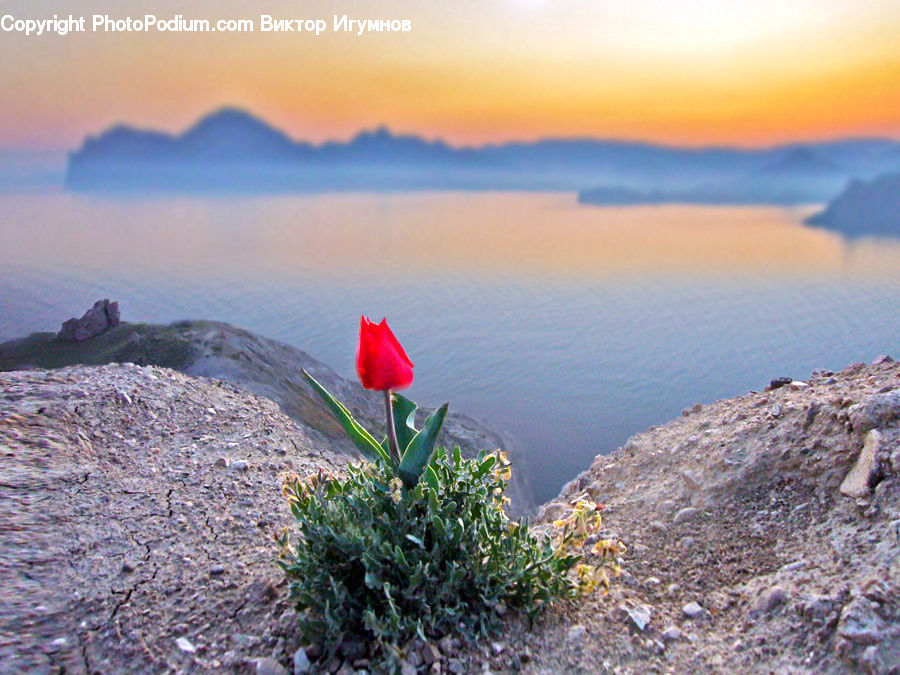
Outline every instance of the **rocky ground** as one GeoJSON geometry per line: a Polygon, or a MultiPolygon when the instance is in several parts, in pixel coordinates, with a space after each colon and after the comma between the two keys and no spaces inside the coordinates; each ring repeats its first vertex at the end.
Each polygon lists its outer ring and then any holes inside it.
{"type": "Polygon", "coordinates": [[[538,629],[525,635],[511,650],[536,655],[528,669],[538,672],[659,672],[900,673],[900,363],[852,365],[840,373],[819,372],[806,381],[686,410],[681,419],[635,436],[613,455],[598,456],[590,469],[568,484],[557,501],[541,508],[542,521],[553,520],[583,493],[606,505],[607,527],[628,546],[624,572],[609,594],[551,613],[538,629]]]}
{"type": "MultiPolygon", "coordinates": [[[[815,375],[806,381],[686,410],[681,419],[638,435],[613,454],[601,457],[540,512],[544,529],[583,495],[605,503],[608,532],[625,542],[624,571],[609,593],[553,608],[532,627],[515,618],[495,641],[467,648],[451,637],[436,645],[408,645],[405,672],[467,672],[521,670],[528,672],[900,672],[900,364],[886,362],[815,375]]],[[[286,672],[304,672],[308,656],[316,669],[346,674],[366,668],[364,655],[346,653],[343,662],[315,663],[315,649],[301,652],[272,533],[291,520],[279,490],[283,472],[342,466],[346,456],[324,451],[315,430],[284,415],[274,403],[226,384],[157,367],[112,365],[0,373],[0,672],[286,672]]]]}
{"type": "MultiPolygon", "coordinates": [[[[275,401],[285,413],[305,427],[318,445],[347,452],[356,452],[354,447],[326,407],[303,379],[301,369],[309,371],[369,429],[383,428],[383,402],[378,392],[367,392],[357,382],[346,379],[324,364],[297,348],[221,322],[203,321],[181,321],[167,325],[118,322],[118,307],[116,303],[116,324],[95,336],[80,342],[62,340],[52,333],[39,333],[0,344],[0,371],[33,367],[56,368],[78,364],[100,365],[114,362],[164,366],[192,375],[211,377],[235,383],[243,389],[275,401]]],[[[450,409],[439,441],[446,446],[460,445],[464,449],[500,448],[518,456],[514,441],[503,433],[450,409]]],[[[536,506],[523,471],[515,476],[510,492],[514,514],[532,512],[536,506]]],[[[423,406],[417,414],[418,426],[430,410],[423,406]]],[[[84,316],[90,317],[96,306],[84,316]]]]}

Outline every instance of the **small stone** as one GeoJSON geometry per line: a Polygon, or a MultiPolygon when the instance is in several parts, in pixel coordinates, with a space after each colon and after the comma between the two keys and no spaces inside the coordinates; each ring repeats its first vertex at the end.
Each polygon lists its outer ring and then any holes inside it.
{"type": "Polygon", "coordinates": [[[229,464],[228,459],[224,457],[220,457],[215,460],[214,466],[221,468],[227,468],[229,464]]]}
{"type": "Polygon", "coordinates": [[[225,566],[221,564],[217,564],[210,567],[209,572],[210,576],[216,576],[224,574],[225,570],[225,566]]]}
{"type": "Polygon", "coordinates": [[[413,664],[406,660],[402,660],[400,663],[400,669],[401,675],[416,675],[417,671],[416,667],[413,664]]]}
{"type": "Polygon", "coordinates": [[[432,643],[426,643],[421,650],[421,655],[425,664],[430,665],[441,660],[441,654],[437,646],[432,643]]]}
{"type": "Polygon", "coordinates": [[[650,622],[651,618],[651,609],[649,606],[641,604],[631,608],[622,607],[628,617],[639,631],[643,631],[650,622]]]}
{"type": "Polygon", "coordinates": [[[658,533],[663,533],[667,531],[667,526],[663,522],[658,520],[655,520],[650,523],[649,527],[651,531],[658,533]]]}
{"type": "Polygon", "coordinates": [[[788,572],[797,571],[802,569],[807,566],[804,560],[798,560],[793,562],[786,564],[779,569],[783,572],[788,572]]]}
{"type": "Polygon", "coordinates": [[[876,394],[871,396],[861,403],[850,407],[849,412],[850,421],[854,431],[860,437],[870,430],[885,428],[900,419],[900,387],[892,390],[876,394]]]}
{"type": "Polygon", "coordinates": [[[841,484],[840,489],[841,494],[850,497],[858,498],[866,496],[870,493],[870,488],[876,469],[877,456],[882,444],[882,437],[879,431],[872,429],[866,436],[864,445],[854,466],[846,476],[841,484]]]}
{"type": "Polygon", "coordinates": [[[230,467],[231,470],[243,472],[249,470],[249,464],[247,460],[235,460],[231,462],[230,467]]]}
{"type": "Polygon", "coordinates": [[[191,643],[189,639],[185,637],[178,637],[175,642],[178,648],[183,652],[192,654],[196,652],[195,646],[191,643]]]}
{"type": "Polygon", "coordinates": [[[694,537],[688,536],[682,539],[680,543],[682,547],[686,550],[693,548],[696,543],[694,537]]]}
{"type": "Polygon", "coordinates": [[[678,627],[674,626],[670,626],[662,632],[661,637],[664,641],[669,642],[679,641],[682,637],[682,632],[678,627]]]}
{"type": "Polygon", "coordinates": [[[793,382],[793,378],[787,377],[779,377],[771,380],[768,388],[771,390],[777,389],[790,384],[793,382]]]}
{"type": "Polygon", "coordinates": [[[685,507],[678,511],[673,518],[673,521],[676,525],[692,519],[700,512],[700,509],[696,507],[685,507]]]}
{"type": "Polygon", "coordinates": [[[688,617],[692,619],[698,618],[704,614],[704,610],[697,602],[693,601],[683,606],[683,613],[688,617]]]}
{"type": "Polygon", "coordinates": [[[121,567],[121,571],[126,574],[134,572],[135,568],[133,564],[127,561],[123,562],[121,567]]]}
{"type": "Polygon", "coordinates": [[[882,354],[877,357],[872,361],[872,365],[890,364],[894,362],[894,359],[890,355],[886,354],[882,354]]]}
{"type": "Polygon", "coordinates": [[[498,656],[503,653],[505,649],[505,644],[498,642],[491,642],[491,650],[494,656],[498,656]]]}
{"type": "Polygon", "coordinates": [[[125,405],[130,405],[133,401],[127,392],[120,390],[116,394],[116,402],[125,405]]]}
{"type": "Polygon", "coordinates": [[[567,639],[574,647],[580,647],[584,644],[587,634],[587,630],[584,626],[577,624],[570,627],[567,634],[567,639]]]}
{"type": "Polygon", "coordinates": [[[451,657],[456,655],[456,650],[450,637],[449,636],[445,636],[441,638],[438,644],[441,651],[445,656],[451,657]]]}
{"type": "Polygon", "coordinates": [[[255,672],[259,675],[288,675],[288,670],[277,661],[269,657],[264,657],[256,660],[255,672]]]}
{"type": "Polygon", "coordinates": [[[466,672],[465,664],[459,659],[453,658],[448,662],[447,670],[452,673],[459,675],[466,672]]]}
{"type": "Polygon", "coordinates": [[[775,586],[770,590],[765,599],[764,608],[766,612],[771,612],[779,606],[787,601],[790,595],[783,588],[775,586]]]}
{"type": "Polygon", "coordinates": [[[770,413],[772,417],[777,418],[781,417],[783,412],[781,404],[776,404],[771,408],[770,413]]]}
{"type": "Polygon", "coordinates": [[[791,389],[797,390],[801,390],[809,387],[808,383],[801,381],[795,380],[790,383],[791,389]]]}
{"type": "Polygon", "coordinates": [[[861,645],[869,645],[876,644],[882,641],[884,637],[883,626],[883,621],[876,612],[878,604],[864,597],[858,597],[843,608],[838,627],[838,632],[840,636],[854,643],[861,645]]]}
{"type": "Polygon", "coordinates": [[[309,672],[311,668],[311,664],[306,651],[302,646],[295,651],[293,658],[293,671],[294,675],[302,675],[309,672]]]}

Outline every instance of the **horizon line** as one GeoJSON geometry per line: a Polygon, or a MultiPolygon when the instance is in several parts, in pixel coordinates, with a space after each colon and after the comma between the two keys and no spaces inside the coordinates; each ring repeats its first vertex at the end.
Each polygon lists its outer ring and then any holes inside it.
{"type": "Polygon", "coordinates": [[[248,108],[232,104],[224,104],[213,108],[197,117],[187,126],[175,132],[149,126],[141,126],[128,122],[115,122],[100,131],[84,133],[78,146],[51,147],[21,146],[0,146],[0,153],[25,153],[29,154],[77,152],[88,139],[99,137],[114,129],[121,128],[137,132],[164,134],[174,140],[182,136],[206,119],[227,112],[237,112],[252,118],[282,134],[294,144],[306,144],[316,148],[335,143],[346,144],[362,135],[386,131],[394,138],[413,138],[430,143],[441,143],[454,150],[475,150],[521,144],[528,145],[544,142],[584,142],[650,146],[658,148],[701,151],[722,150],[752,151],[763,152],[791,146],[817,145],[840,142],[862,142],[871,141],[900,143],[900,135],[842,135],[812,139],[797,138],[761,145],[748,145],[735,141],[728,143],[703,143],[697,144],[669,142],[647,138],[628,137],[572,135],[548,135],[500,141],[489,141],[479,144],[456,144],[438,135],[432,137],[414,132],[398,131],[392,128],[389,122],[382,121],[371,126],[362,126],[348,136],[314,141],[296,137],[248,108]]]}

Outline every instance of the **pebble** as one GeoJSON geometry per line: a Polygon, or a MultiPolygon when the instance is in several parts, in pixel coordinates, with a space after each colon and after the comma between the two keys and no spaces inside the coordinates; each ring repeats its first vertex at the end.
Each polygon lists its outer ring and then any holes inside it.
{"type": "Polygon", "coordinates": [[[120,390],[116,394],[116,401],[121,404],[131,404],[132,400],[128,393],[124,391],[120,390]]]}
{"type": "Polygon", "coordinates": [[[288,670],[278,662],[270,657],[264,657],[256,660],[256,667],[255,672],[259,675],[288,675],[288,670]]]}
{"type": "Polygon", "coordinates": [[[841,494],[850,497],[863,497],[869,495],[873,477],[877,470],[877,457],[882,446],[882,437],[879,431],[873,429],[867,433],[864,444],[855,464],[845,477],[839,488],[841,494]]]}
{"type": "Polygon", "coordinates": [[[421,654],[422,658],[426,665],[430,665],[441,660],[441,654],[437,646],[432,643],[427,643],[422,647],[421,654]]]}
{"type": "Polygon", "coordinates": [[[225,566],[221,564],[217,564],[210,567],[209,572],[210,576],[216,576],[224,574],[225,570],[225,566]]]}
{"type": "Polygon", "coordinates": [[[228,459],[224,457],[220,457],[215,460],[214,466],[217,467],[227,468],[229,464],[228,459]]]}
{"type": "Polygon", "coordinates": [[[570,627],[567,634],[567,640],[576,647],[583,646],[587,635],[587,630],[584,626],[577,624],[570,627]]]}
{"type": "Polygon", "coordinates": [[[449,661],[447,668],[448,671],[459,675],[466,672],[465,664],[459,659],[454,658],[449,661]]]}
{"type": "Polygon", "coordinates": [[[789,598],[788,592],[783,588],[776,586],[769,591],[765,599],[764,608],[766,612],[770,612],[786,602],[789,598]]]}
{"type": "Polygon", "coordinates": [[[309,672],[311,668],[311,664],[305,649],[301,647],[295,651],[293,658],[293,671],[294,675],[302,675],[309,672]]]}
{"type": "Polygon", "coordinates": [[[674,626],[670,626],[662,632],[661,637],[664,641],[671,642],[680,640],[682,637],[682,632],[678,627],[674,626]]]}
{"type": "Polygon", "coordinates": [[[673,522],[676,524],[682,523],[692,519],[700,512],[700,509],[696,507],[685,507],[678,511],[673,518],[673,522]]]}
{"type": "Polygon", "coordinates": [[[249,468],[249,464],[247,460],[233,460],[230,465],[230,469],[236,471],[247,471],[249,468]]]}
{"type": "Polygon", "coordinates": [[[700,616],[704,613],[704,610],[697,602],[693,601],[683,606],[683,613],[688,617],[692,619],[696,618],[700,616]]]}
{"type": "Polygon", "coordinates": [[[787,572],[797,571],[802,569],[806,567],[806,562],[802,560],[798,560],[793,562],[792,562],[785,565],[780,568],[780,571],[787,572]]]}
{"type": "Polygon", "coordinates": [[[631,608],[623,607],[621,608],[627,615],[638,630],[643,631],[650,622],[651,618],[651,609],[649,606],[641,604],[631,608]]]}
{"type": "Polygon", "coordinates": [[[450,637],[449,636],[445,636],[439,640],[438,645],[442,653],[447,656],[451,657],[456,655],[456,649],[450,637]]]}
{"type": "Polygon", "coordinates": [[[413,664],[406,660],[402,660],[400,663],[400,671],[401,675],[416,675],[417,669],[413,664]]]}
{"type": "Polygon", "coordinates": [[[181,651],[192,654],[196,652],[195,646],[185,637],[180,637],[176,639],[176,644],[181,651]]]}
{"type": "Polygon", "coordinates": [[[777,418],[781,417],[782,413],[782,408],[780,404],[775,404],[770,411],[772,417],[777,418]]]}

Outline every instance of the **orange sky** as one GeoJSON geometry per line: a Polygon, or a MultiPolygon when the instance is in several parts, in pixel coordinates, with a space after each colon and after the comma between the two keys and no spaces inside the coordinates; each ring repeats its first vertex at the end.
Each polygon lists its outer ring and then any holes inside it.
{"type": "MultiPolygon", "coordinates": [[[[223,105],[241,105],[301,139],[345,138],[361,128],[386,123],[395,130],[445,138],[458,144],[554,136],[586,136],[643,139],[682,144],[765,145],[785,140],[877,135],[900,137],[900,2],[893,0],[560,0],[353,1],[317,0],[273,0],[264,6],[242,0],[194,2],[136,0],[113,16],[142,16],[147,10],[163,17],[259,19],[260,10],[278,17],[331,18],[335,12],[362,18],[410,18],[412,32],[362,35],[242,33],[94,33],[32,37],[0,31],[0,148],[75,148],[85,134],[97,132],[118,121],[179,132],[204,113],[223,105]]],[[[0,11],[18,18],[37,18],[59,14],[91,15],[97,5],[74,1],[6,0],[0,11]]]]}

